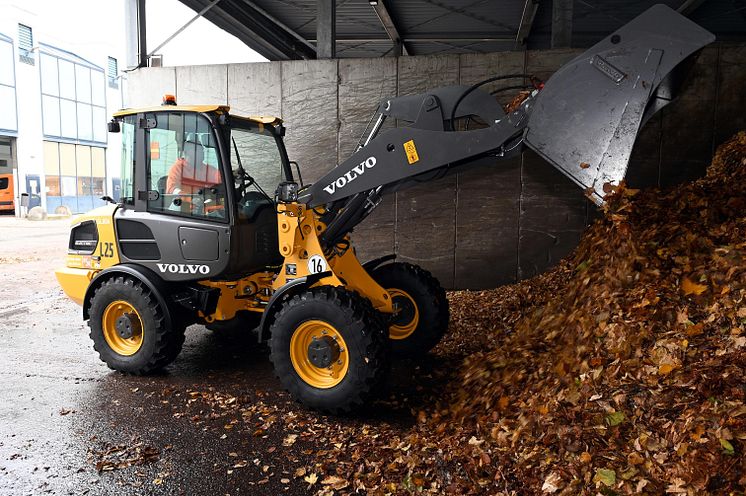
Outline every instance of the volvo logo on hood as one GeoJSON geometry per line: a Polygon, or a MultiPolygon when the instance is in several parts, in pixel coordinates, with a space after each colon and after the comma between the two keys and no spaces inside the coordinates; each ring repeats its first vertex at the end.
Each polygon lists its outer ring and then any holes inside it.
{"type": "Polygon", "coordinates": [[[161,273],[184,274],[198,274],[207,275],[210,271],[210,267],[206,265],[180,264],[170,264],[156,263],[157,266],[161,273]]]}
{"type": "Polygon", "coordinates": [[[365,173],[367,169],[373,168],[376,164],[377,161],[375,157],[371,156],[331,183],[323,188],[329,195],[334,194],[337,190],[345,187],[346,185],[365,173]]]}

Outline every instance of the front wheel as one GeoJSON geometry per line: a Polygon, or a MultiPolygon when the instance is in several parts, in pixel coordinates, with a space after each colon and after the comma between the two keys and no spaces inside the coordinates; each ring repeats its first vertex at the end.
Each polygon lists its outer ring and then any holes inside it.
{"type": "Polygon", "coordinates": [[[393,353],[401,357],[416,357],[424,355],[440,341],[447,330],[449,319],[449,307],[445,292],[436,278],[427,271],[413,264],[397,262],[384,265],[373,270],[371,275],[375,281],[389,292],[396,311],[389,322],[389,336],[393,353]]]}
{"type": "Polygon", "coordinates": [[[361,406],[371,399],[383,382],[388,370],[388,347],[384,329],[379,318],[369,303],[356,294],[337,287],[323,286],[305,291],[290,298],[277,313],[270,329],[270,357],[277,376],[294,398],[308,407],[335,414],[348,412],[361,406]]]}
{"type": "Polygon", "coordinates": [[[105,281],[95,291],[91,301],[89,322],[90,336],[101,359],[112,369],[137,375],[147,374],[159,370],[173,361],[181,350],[184,340],[184,326],[176,325],[169,328],[166,324],[164,312],[151,290],[139,281],[127,277],[118,276],[105,281]]]}

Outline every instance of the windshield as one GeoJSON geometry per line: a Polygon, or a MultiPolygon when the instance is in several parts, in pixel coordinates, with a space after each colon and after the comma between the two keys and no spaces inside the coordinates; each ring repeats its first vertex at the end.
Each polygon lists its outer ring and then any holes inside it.
{"type": "Polygon", "coordinates": [[[267,127],[257,125],[246,127],[232,127],[231,132],[231,165],[240,203],[246,200],[256,200],[258,194],[263,198],[265,193],[271,198],[279,183],[283,181],[283,163],[277,139],[267,127]]]}

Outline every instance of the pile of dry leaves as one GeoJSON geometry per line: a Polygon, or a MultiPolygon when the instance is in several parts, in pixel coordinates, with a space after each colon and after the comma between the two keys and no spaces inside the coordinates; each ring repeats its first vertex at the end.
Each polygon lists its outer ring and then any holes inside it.
{"type": "Polygon", "coordinates": [[[451,294],[453,335],[441,347],[456,347],[469,355],[441,405],[431,411],[415,412],[418,424],[408,432],[349,432],[349,442],[342,447],[321,452],[313,470],[348,481],[347,489],[379,493],[589,494],[742,493],[746,490],[746,193],[746,133],[742,132],[720,148],[705,178],[666,191],[618,189],[609,197],[604,216],[589,229],[578,248],[566,262],[541,278],[493,291],[451,294]]]}

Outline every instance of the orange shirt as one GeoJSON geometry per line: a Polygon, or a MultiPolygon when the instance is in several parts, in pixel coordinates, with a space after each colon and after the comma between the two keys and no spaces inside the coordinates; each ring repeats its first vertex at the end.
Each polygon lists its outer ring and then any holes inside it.
{"type": "Polygon", "coordinates": [[[196,194],[200,189],[222,183],[222,178],[220,172],[217,168],[204,164],[196,168],[190,165],[185,158],[180,158],[170,167],[168,175],[166,189],[167,194],[173,194],[175,189],[179,189],[181,193],[188,194],[196,194]]]}

